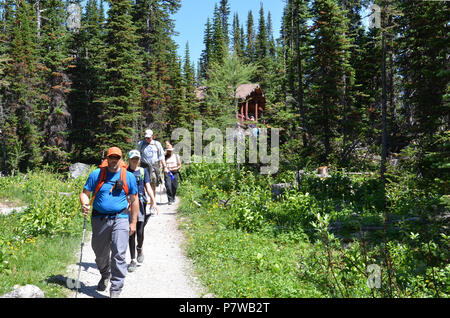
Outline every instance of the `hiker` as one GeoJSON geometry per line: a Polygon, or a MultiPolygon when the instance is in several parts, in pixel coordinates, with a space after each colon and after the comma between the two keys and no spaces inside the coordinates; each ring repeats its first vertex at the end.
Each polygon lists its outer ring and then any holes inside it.
{"type": "Polygon", "coordinates": [[[150,184],[153,191],[155,193],[156,186],[162,183],[160,172],[160,163],[164,169],[164,173],[168,172],[164,156],[164,152],[162,146],[160,142],[153,139],[153,131],[149,129],[145,131],[145,140],[143,140],[138,143],[138,149],[141,155],[141,166],[148,170],[150,178],[150,184]]]}
{"type": "Polygon", "coordinates": [[[128,171],[132,173],[136,177],[138,190],[139,204],[139,210],[136,229],[136,233],[132,234],[129,239],[131,261],[128,267],[128,272],[134,272],[137,266],[136,259],[136,249],[137,251],[137,263],[143,263],[144,259],[143,249],[144,235],[144,229],[150,217],[150,213],[146,213],[147,202],[146,193],[148,194],[151,200],[151,209],[154,209],[158,215],[159,211],[156,202],[155,196],[150,186],[150,178],[147,169],[140,167],[141,156],[139,150],[131,150],[128,155],[128,162],[129,164],[128,171]],[[137,236],[137,247],[136,244],[136,234],[137,236]]]}
{"type": "Polygon", "coordinates": [[[165,175],[165,185],[167,192],[168,202],[169,206],[175,202],[176,193],[178,186],[179,169],[181,168],[181,161],[179,155],[174,153],[174,148],[170,144],[166,150],[165,161],[167,165],[168,171],[165,175]]]}
{"type": "Polygon", "coordinates": [[[106,159],[99,169],[94,170],[89,176],[80,197],[83,215],[87,217],[89,213],[91,203],[93,207],[91,218],[92,230],[92,247],[96,256],[95,260],[101,275],[97,288],[98,291],[105,291],[110,280],[111,283],[110,292],[110,298],[117,298],[121,293],[127,271],[126,253],[130,236],[136,231],[136,225],[139,208],[138,190],[136,180],[131,172],[126,171],[126,167],[122,159],[122,151],[116,147],[110,147],[107,152],[106,159]],[[93,192],[93,198],[89,202],[89,196],[93,192]],[[128,208],[130,204],[131,215],[128,208]]]}
{"type": "Polygon", "coordinates": [[[254,125],[253,123],[249,125],[249,129],[250,129],[252,135],[256,138],[257,138],[259,133],[259,129],[257,128],[255,124],[254,125]]]}

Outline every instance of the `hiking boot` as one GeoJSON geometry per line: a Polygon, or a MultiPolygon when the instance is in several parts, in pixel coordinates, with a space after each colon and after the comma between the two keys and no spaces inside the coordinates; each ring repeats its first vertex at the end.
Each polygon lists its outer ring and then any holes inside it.
{"type": "Polygon", "coordinates": [[[141,249],[140,251],[138,248],[138,252],[137,261],[139,263],[143,263],[144,259],[144,255],[141,249]]]}
{"type": "Polygon", "coordinates": [[[130,272],[130,273],[135,271],[137,267],[137,265],[135,261],[133,260],[132,260],[128,267],[128,272],[130,272]]]}
{"type": "Polygon", "coordinates": [[[107,287],[110,280],[110,279],[109,275],[108,277],[102,277],[98,284],[97,289],[97,291],[105,291],[107,287]]]}
{"type": "Polygon", "coordinates": [[[110,291],[110,298],[120,298],[120,292],[118,291],[110,291]]]}

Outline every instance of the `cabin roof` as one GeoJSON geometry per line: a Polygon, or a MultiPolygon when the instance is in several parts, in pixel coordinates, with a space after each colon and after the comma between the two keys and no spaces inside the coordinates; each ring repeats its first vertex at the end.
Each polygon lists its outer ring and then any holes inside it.
{"type": "MultiPolygon", "coordinates": [[[[264,95],[261,88],[259,84],[255,83],[250,83],[246,84],[243,84],[237,87],[236,92],[236,98],[239,99],[244,100],[251,96],[254,93],[258,94],[256,95],[264,96],[264,95]]],[[[207,87],[205,86],[200,86],[195,89],[195,93],[197,100],[201,100],[205,99],[207,87]]]]}
{"type": "Polygon", "coordinates": [[[259,95],[264,96],[261,88],[259,84],[255,83],[255,84],[250,83],[248,84],[243,84],[237,87],[236,92],[236,98],[241,99],[246,99],[255,92],[255,93],[259,95]]]}

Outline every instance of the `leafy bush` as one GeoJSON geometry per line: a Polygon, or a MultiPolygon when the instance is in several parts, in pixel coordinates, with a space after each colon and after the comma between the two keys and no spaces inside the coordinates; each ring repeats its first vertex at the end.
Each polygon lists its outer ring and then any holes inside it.
{"type": "Polygon", "coordinates": [[[19,192],[20,199],[26,204],[28,204],[28,208],[20,214],[19,221],[16,227],[17,235],[25,238],[31,236],[65,234],[69,235],[79,230],[79,226],[73,225],[80,223],[82,218],[80,211],[78,196],[81,191],[85,181],[81,178],[74,180],[69,179],[65,182],[63,176],[54,174],[48,171],[47,170],[30,172],[25,175],[20,175],[13,177],[8,177],[0,179],[6,189],[11,190],[13,188],[19,192]]]}
{"type": "MultiPolygon", "coordinates": [[[[271,177],[254,174],[246,170],[237,171],[231,165],[203,164],[190,165],[181,191],[190,202],[197,200],[202,206],[190,204],[188,209],[195,221],[195,226],[189,227],[195,233],[193,239],[193,257],[201,260],[207,274],[208,283],[219,288],[221,296],[228,297],[244,296],[257,297],[380,297],[448,297],[450,248],[447,219],[448,207],[440,194],[421,188],[415,177],[409,174],[401,175],[389,175],[386,184],[371,176],[356,175],[351,177],[338,173],[322,179],[310,174],[304,175],[299,186],[286,191],[277,200],[272,200],[270,185],[276,181],[271,177]],[[294,266],[278,253],[281,246],[297,246],[294,266]],[[375,268],[379,268],[379,288],[370,286],[371,272],[375,268]],[[219,269],[218,264],[227,264],[225,273],[219,269]],[[220,282],[214,281],[215,274],[223,276],[220,282]],[[284,282],[285,289],[281,288],[280,282],[284,282]],[[270,252],[265,249],[273,244],[270,252]]],[[[293,172],[284,172],[277,177],[277,182],[292,182],[295,178],[293,172]]]]}

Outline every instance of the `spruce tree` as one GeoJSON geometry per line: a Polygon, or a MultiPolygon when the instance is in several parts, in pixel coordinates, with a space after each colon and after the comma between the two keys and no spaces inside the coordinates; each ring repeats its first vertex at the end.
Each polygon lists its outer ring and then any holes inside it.
{"type": "Polygon", "coordinates": [[[72,157],[85,162],[97,163],[99,154],[97,145],[98,141],[96,136],[101,128],[101,125],[91,126],[91,122],[99,122],[103,105],[96,100],[103,95],[104,83],[106,78],[104,71],[106,67],[106,46],[104,42],[104,14],[101,1],[99,6],[96,0],[88,0],[85,9],[81,19],[81,27],[79,31],[71,30],[68,46],[74,57],[73,64],[76,67],[71,67],[69,74],[72,81],[71,91],[68,99],[70,112],[72,116],[72,128],[70,134],[70,140],[72,144],[72,157]]]}
{"type": "Polygon", "coordinates": [[[312,79],[311,94],[311,108],[308,110],[310,122],[308,126],[315,128],[314,133],[322,142],[324,150],[321,156],[322,163],[327,163],[334,151],[333,143],[335,138],[339,136],[338,132],[340,127],[340,123],[343,110],[341,99],[342,94],[345,83],[343,75],[348,74],[350,70],[348,49],[349,43],[345,35],[347,28],[347,20],[342,10],[336,0],[315,0],[312,6],[313,19],[314,37],[312,41],[313,51],[311,62],[312,79]]]}
{"type": "Polygon", "coordinates": [[[42,66],[40,72],[42,83],[40,90],[42,94],[38,108],[39,129],[43,132],[44,136],[43,144],[44,156],[44,161],[63,168],[67,165],[69,157],[69,139],[68,132],[71,125],[71,115],[68,110],[67,99],[71,84],[68,73],[72,60],[68,53],[67,46],[68,33],[65,26],[66,15],[64,3],[60,0],[46,0],[40,2],[40,7],[43,11],[41,16],[42,20],[40,31],[39,46],[42,66]]]}
{"type": "Polygon", "coordinates": [[[354,80],[353,84],[348,82],[346,86],[346,93],[344,96],[346,104],[346,110],[342,118],[343,132],[346,137],[343,141],[343,147],[341,157],[342,164],[349,160],[356,145],[375,145],[380,133],[379,129],[381,120],[380,107],[378,107],[381,97],[381,68],[380,68],[382,56],[381,47],[378,40],[380,33],[378,29],[372,28],[366,32],[362,23],[361,13],[364,0],[349,0],[341,4],[346,7],[344,13],[349,21],[349,26],[347,32],[347,37],[352,39],[353,43],[349,48],[350,52],[351,76],[346,79],[350,80],[354,80]]]}
{"type": "Polygon", "coordinates": [[[230,12],[230,6],[228,2],[228,0],[220,0],[220,12],[222,24],[222,31],[225,43],[225,46],[228,48],[230,42],[229,37],[229,21],[228,23],[230,12]]]}
{"type": "Polygon", "coordinates": [[[308,29],[307,22],[311,15],[308,11],[308,1],[300,0],[290,0],[285,7],[282,24],[282,35],[281,42],[283,46],[283,55],[285,71],[286,76],[282,86],[285,92],[285,109],[294,113],[297,118],[295,132],[298,136],[300,133],[303,142],[303,146],[307,146],[308,142],[307,134],[309,133],[309,127],[308,123],[309,113],[307,112],[306,101],[304,91],[307,86],[306,79],[308,72],[306,63],[310,58],[311,54],[310,49],[311,40],[309,34],[311,33],[308,29]]]}
{"type": "Polygon", "coordinates": [[[268,37],[267,26],[265,20],[263,4],[261,3],[259,14],[259,23],[258,32],[256,36],[255,51],[255,56],[258,61],[262,60],[267,56],[268,52],[268,37]]]}
{"type": "Polygon", "coordinates": [[[236,114],[238,107],[236,96],[236,90],[238,86],[249,82],[254,75],[257,67],[252,64],[245,64],[235,55],[227,54],[223,63],[214,63],[211,68],[208,75],[208,79],[205,83],[207,90],[206,104],[207,108],[202,118],[206,121],[206,125],[210,127],[218,127],[224,131],[226,127],[235,123],[236,119],[236,114]]]}
{"type": "Polygon", "coordinates": [[[236,54],[239,58],[243,58],[244,56],[244,49],[246,49],[242,47],[243,40],[241,36],[241,25],[240,27],[239,17],[237,13],[235,13],[233,19],[232,31],[233,37],[233,41],[232,50],[233,54],[236,54]]]}
{"type": "Polygon", "coordinates": [[[10,16],[6,22],[9,23],[10,37],[9,55],[13,63],[9,64],[6,73],[6,81],[11,83],[5,92],[6,97],[4,101],[5,107],[5,129],[6,141],[9,163],[13,171],[18,169],[33,168],[39,166],[42,161],[42,155],[40,145],[42,140],[35,114],[38,86],[39,88],[39,79],[36,75],[38,68],[38,60],[37,39],[35,14],[32,5],[23,0],[16,1],[14,13],[9,11],[10,16]]]}
{"type": "MultiPolygon", "coordinates": [[[[410,123],[407,128],[409,142],[415,141],[414,148],[418,151],[417,160],[415,164],[416,171],[433,182],[437,181],[444,185],[439,179],[448,180],[448,167],[445,163],[445,151],[447,151],[447,164],[448,162],[448,131],[450,127],[449,85],[450,73],[448,66],[448,19],[450,11],[450,6],[448,2],[424,2],[419,5],[405,1],[400,1],[399,5],[403,14],[397,17],[396,21],[399,25],[399,32],[400,36],[396,42],[399,46],[398,62],[400,74],[404,84],[403,97],[403,106],[400,112],[404,122],[410,123]]],[[[443,187],[440,191],[446,192],[443,187]]],[[[445,190],[448,190],[448,182],[445,190]]]]}
{"type": "Polygon", "coordinates": [[[143,64],[141,93],[143,114],[138,121],[140,134],[146,128],[150,127],[161,136],[168,129],[168,124],[170,120],[170,109],[173,109],[175,103],[182,95],[182,85],[174,78],[181,79],[181,75],[180,62],[176,55],[176,45],[171,36],[175,33],[174,28],[174,23],[171,17],[180,7],[180,0],[174,0],[155,1],[151,0],[142,0],[137,2],[133,9],[133,20],[140,38],[139,45],[143,64]]]}
{"type": "Polygon", "coordinates": [[[208,17],[206,22],[203,40],[204,48],[201,54],[200,63],[200,78],[206,79],[207,73],[212,56],[212,51],[213,47],[212,40],[212,25],[211,25],[209,17],[208,17]]]}
{"type": "Polygon", "coordinates": [[[180,121],[180,127],[191,127],[194,120],[199,118],[199,114],[198,107],[196,99],[195,91],[196,85],[194,67],[191,63],[191,60],[189,47],[189,43],[187,41],[186,45],[184,61],[183,68],[183,80],[184,98],[184,102],[185,106],[183,110],[183,114],[177,115],[183,118],[180,121]]]}
{"type": "Polygon", "coordinates": [[[273,32],[273,25],[271,16],[271,12],[269,10],[267,20],[267,24],[268,44],[268,48],[271,58],[275,58],[276,52],[276,46],[274,37],[273,32]]]}
{"type": "Polygon", "coordinates": [[[250,10],[248,14],[246,32],[246,50],[245,54],[247,63],[253,63],[255,60],[255,34],[254,23],[253,14],[251,10],[250,10]]]}
{"type": "Polygon", "coordinates": [[[273,60],[269,53],[269,36],[266,22],[264,12],[263,4],[261,4],[259,15],[259,20],[258,31],[256,36],[255,51],[255,60],[258,66],[258,70],[252,80],[254,82],[260,83],[262,87],[266,87],[266,82],[270,77],[270,73],[273,60]]]}
{"type": "Polygon", "coordinates": [[[214,11],[213,27],[212,38],[212,54],[211,59],[208,63],[223,63],[226,55],[228,51],[226,40],[224,33],[222,21],[222,17],[220,9],[216,5],[214,11]]]}
{"type": "Polygon", "coordinates": [[[448,33],[449,2],[423,2],[420,6],[404,1],[399,3],[403,14],[397,18],[400,28],[400,37],[397,41],[400,46],[400,53],[398,59],[401,74],[404,79],[405,95],[405,104],[413,108],[412,114],[411,130],[415,135],[424,136],[431,136],[446,124],[445,119],[448,120],[449,106],[444,99],[448,85],[450,73],[448,69],[448,33]]]}
{"type": "Polygon", "coordinates": [[[137,47],[138,39],[135,28],[132,22],[131,11],[131,0],[111,0],[106,27],[105,43],[107,47],[106,50],[106,61],[104,91],[103,95],[96,100],[103,105],[103,112],[101,116],[101,129],[97,136],[99,150],[114,146],[120,147],[123,151],[127,151],[133,148],[133,142],[137,142],[137,134],[136,127],[141,111],[140,106],[141,104],[139,91],[141,83],[140,77],[142,65],[142,61],[139,56],[137,47]]]}

